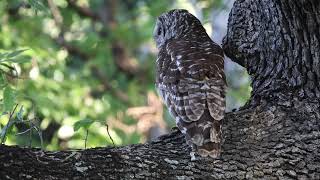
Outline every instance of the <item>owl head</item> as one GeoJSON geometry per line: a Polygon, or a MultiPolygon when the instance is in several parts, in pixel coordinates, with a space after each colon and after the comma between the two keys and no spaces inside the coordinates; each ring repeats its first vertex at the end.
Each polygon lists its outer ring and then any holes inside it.
{"type": "Polygon", "coordinates": [[[188,10],[180,9],[175,9],[168,12],[164,13],[158,17],[156,23],[153,34],[154,39],[156,43],[157,47],[161,47],[164,44],[169,40],[175,38],[175,39],[179,38],[188,37],[194,37],[198,36],[202,33],[206,34],[205,30],[198,19],[187,11],[188,10]]]}

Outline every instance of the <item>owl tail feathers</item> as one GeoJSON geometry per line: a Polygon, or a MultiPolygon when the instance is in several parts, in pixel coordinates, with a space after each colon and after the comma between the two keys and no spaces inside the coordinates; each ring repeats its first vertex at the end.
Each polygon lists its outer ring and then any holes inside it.
{"type": "Polygon", "coordinates": [[[202,157],[206,157],[217,158],[220,156],[221,152],[221,133],[220,129],[216,130],[218,129],[214,127],[210,128],[200,129],[194,129],[194,131],[187,131],[187,133],[189,132],[186,137],[187,144],[191,145],[192,151],[190,154],[192,158],[196,153],[202,157]]]}
{"type": "MultiPolygon", "coordinates": [[[[207,157],[216,158],[220,157],[221,151],[221,144],[220,139],[216,139],[218,140],[214,142],[210,141],[204,142],[202,138],[201,139],[197,138],[192,138],[190,139],[186,138],[188,144],[191,146],[192,150],[190,153],[191,157],[191,159],[195,159],[195,154],[197,154],[202,157],[207,157]]],[[[199,137],[198,136],[195,136],[195,137],[199,137]]],[[[200,137],[202,137],[203,136],[199,136],[200,137]]]]}
{"type": "Polygon", "coordinates": [[[217,143],[209,142],[205,144],[204,145],[200,146],[197,147],[197,153],[202,157],[208,157],[208,156],[212,158],[218,158],[220,156],[221,152],[221,150],[220,143],[217,143]]]}

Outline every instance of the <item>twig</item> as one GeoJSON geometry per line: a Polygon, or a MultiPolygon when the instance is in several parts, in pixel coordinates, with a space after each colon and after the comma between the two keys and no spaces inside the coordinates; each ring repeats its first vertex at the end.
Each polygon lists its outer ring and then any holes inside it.
{"type": "Polygon", "coordinates": [[[47,0],[48,2],[49,7],[52,14],[55,22],[57,26],[61,28],[63,25],[63,19],[59,10],[52,0],[47,0]]]}
{"type": "Polygon", "coordinates": [[[112,142],[113,146],[115,147],[114,141],[113,140],[109,132],[109,128],[108,124],[106,124],[107,132],[107,133],[109,137],[112,142]]]}
{"type": "Polygon", "coordinates": [[[65,48],[70,54],[75,54],[80,56],[80,57],[84,59],[88,59],[89,55],[83,52],[78,48],[69,44],[65,41],[64,34],[66,30],[66,29],[63,24],[63,18],[58,8],[54,3],[52,0],[47,0],[48,2],[49,7],[54,20],[55,24],[59,29],[60,27],[60,31],[59,38],[58,36],[55,40],[57,43],[58,44],[65,48]]]}
{"type": "Polygon", "coordinates": [[[1,131],[1,134],[2,138],[1,139],[1,144],[2,144],[4,143],[8,128],[13,125],[16,121],[12,120],[13,115],[17,108],[18,104],[16,104],[14,108],[9,114],[9,118],[8,122],[3,129],[4,129],[3,135],[1,131]]]}
{"type": "MultiPolygon", "coordinates": [[[[63,23],[63,18],[60,13],[58,8],[56,6],[52,1],[53,0],[48,0],[48,3],[56,25],[61,29],[61,31],[59,35],[59,37],[55,38],[55,40],[58,44],[66,49],[69,53],[80,57],[82,60],[87,61],[91,58],[89,54],[84,52],[77,47],[70,44],[66,42],[64,37],[64,33],[66,30],[63,26],[62,21],[63,23]]],[[[130,103],[129,98],[125,92],[124,94],[124,92],[114,88],[109,82],[109,81],[106,77],[101,71],[98,67],[93,66],[92,68],[91,66],[91,72],[95,75],[96,75],[103,85],[104,86],[104,90],[110,90],[112,94],[113,94],[119,99],[125,103],[130,103]]],[[[68,0],[69,5],[73,8],[77,10],[78,13],[87,16],[94,18],[98,18],[98,15],[95,15],[89,8],[81,7],[77,5],[75,0],[68,0]]]]}
{"type": "Polygon", "coordinates": [[[69,54],[75,55],[79,57],[83,60],[84,60],[84,61],[89,59],[89,54],[86,53],[82,51],[77,47],[69,44],[65,41],[64,36],[64,35],[60,33],[59,37],[53,40],[57,41],[55,42],[67,50],[69,54]]]}
{"type": "Polygon", "coordinates": [[[88,132],[88,128],[86,131],[86,135],[84,141],[85,139],[85,150],[87,146],[88,132]]]}
{"type": "Polygon", "coordinates": [[[32,145],[32,133],[33,135],[32,123],[33,122],[29,121],[29,125],[30,129],[29,134],[29,147],[33,146],[32,145]]]}
{"type": "Polygon", "coordinates": [[[40,139],[41,147],[42,150],[43,148],[43,142],[42,133],[41,129],[37,127],[34,123],[31,122],[33,126],[32,128],[34,128],[37,132],[40,139]]]}
{"type": "Polygon", "coordinates": [[[43,149],[43,141],[42,132],[40,128],[39,127],[38,128],[36,124],[32,122],[33,120],[37,121],[37,118],[32,118],[34,119],[30,119],[21,121],[15,121],[16,124],[22,123],[27,124],[28,122],[29,127],[28,129],[22,132],[17,133],[16,136],[18,135],[22,135],[28,132],[29,132],[29,145],[27,146],[31,147],[32,145],[32,138],[33,130],[34,128],[37,132],[40,140],[41,145],[41,149],[43,149]]]}
{"type": "Polygon", "coordinates": [[[101,19],[97,13],[93,12],[90,8],[86,7],[79,6],[76,4],[76,0],[67,0],[67,1],[71,8],[72,8],[81,16],[89,17],[90,18],[94,20],[99,20],[101,19]]]}
{"type": "Polygon", "coordinates": [[[11,111],[9,116],[9,120],[13,118],[12,117],[17,108],[18,104],[16,104],[13,110],[14,111],[11,111]]]}
{"type": "Polygon", "coordinates": [[[25,134],[26,133],[30,131],[31,129],[32,128],[28,128],[28,129],[22,132],[17,133],[16,136],[25,134]]]}
{"type": "MultiPolygon", "coordinates": [[[[67,43],[64,37],[64,33],[66,30],[63,26],[63,18],[59,10],[53,2],[52,0],[47,0],[51,12],[53,16],[53,18],[57,27],[61,29],[61,31],[59,35],[59,37],[55,38],[56,43],[65,48],[70,54],[78,56],[83,60],[86,61],[90,60],[90,56],[89,54],[82,51],[82,50],[75,46],[71,45],[67,43]]],[[[101,71],[98,67],[93,66],[91,69],[91,72],[96,75],[103,85],[104,89],[104,90],[108,90],[113,94],[120,100],[130,105],[129,98],[126,93],[120,90],[116,89],[110,84],[108,79],[106,77],[101,71]]],[[[76,4],[76,0],[68,0],[69,5],[76,10],[79,14],[84,15],[90,17],[94,19],[99,19],[98,15],[93,13],[89,8],[81,7],[76,4]]],[[[123,72],[127,72],[126,71],[120,68],[123,72]]],[[[116,63],[118,67],[118,64],[116,59],[116,63]]],[[[122,51],[124,51],[123,48],[122,51]]],[[[127,64],[129,63],[124,63],[127,64]]]]}

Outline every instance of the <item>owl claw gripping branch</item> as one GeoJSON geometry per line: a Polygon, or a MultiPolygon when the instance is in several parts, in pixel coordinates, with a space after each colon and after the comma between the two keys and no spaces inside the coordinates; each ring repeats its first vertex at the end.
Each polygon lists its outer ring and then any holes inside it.
{"type": "Polygon", "coordinates": [[[221,152],[222,134],[221,129],[222,119],[224,118],[225,104],[225,96],[226,84],[224,72],[224,56],[223,51],[219,45],[212,41],[198,19],[186,10],[175,9],[163,14],[158,17],[154,31],[154,38],[159,51],[158,57],[156,63],[156,87],[160,95],[168,108],[170,113],[175,119],[178,128],[185,136],[187,144],[193,148],[190,154],[194,159],[194,153],[204,157],[208,157],[217,158],[221,152]]]}

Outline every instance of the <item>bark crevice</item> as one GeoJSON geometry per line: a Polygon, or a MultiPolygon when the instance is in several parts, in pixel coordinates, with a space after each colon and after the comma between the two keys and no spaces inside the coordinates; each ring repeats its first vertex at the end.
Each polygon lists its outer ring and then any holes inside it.
{"type": "Polygon", "coordinates": [[[113,148],[98,148],[83,150],[48,152],[37,149],[22,148],[16,147],[0,146],[0,161],[1,177],[9,177],[14,179],[30,177],[40,179],[82,179],[86,177],[93,179],[136,179],[159,179],[163,178],[170,179],[224,179],[228,178],[247,179],[263,178],[268,179],[286,178],[315,179],[320,179],[320,134],[319,129],[320,107],[318,103],[296,100],[291,107],[268,104],[227,114],[223,128],[224,136],[223,151],[220,159],[199,159],[190,162],[189,147],[185,143],[183,135],[178,131],[174,131],[150,143],[113,148]]]}
{"type": "Polygon", "coordinates": [[[247,68],[248,72],[252,78],[252,85],[253,89],[250,104],[259,104],[262,99],[269,101],[276,98],[279,101],[290,101],[293,97],[306,98],[320,98],[320,87],[318,83],[320,80],[319,50],[320,36],[319,21],[320,23],[320,10],[318,1],[292,1],[288,0],[274,1],[267,0],[259,1],[248,0],[246,1],[236,1],[229,17],[229,28],[223,44],[226,54],[241,65],[247,68]]]}

